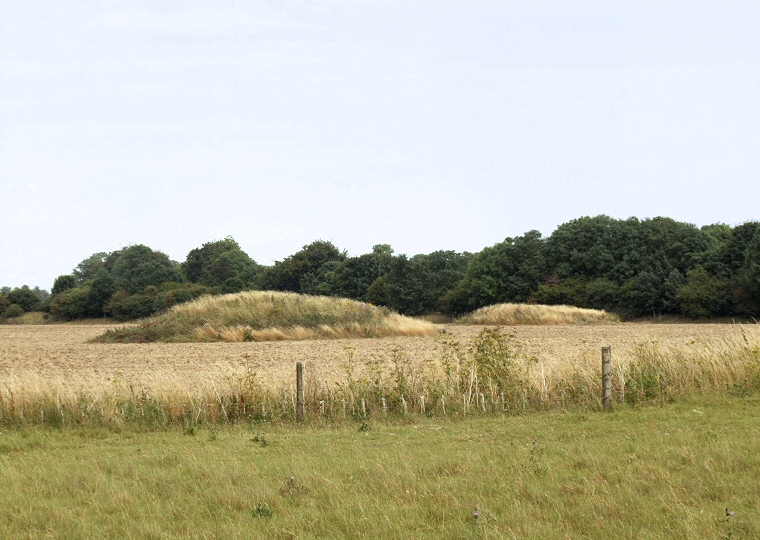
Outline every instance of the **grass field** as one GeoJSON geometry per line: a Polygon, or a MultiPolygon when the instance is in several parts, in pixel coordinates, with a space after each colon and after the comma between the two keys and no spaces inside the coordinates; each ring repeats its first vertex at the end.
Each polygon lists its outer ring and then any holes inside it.
{"type": "Polygon", "coordinates": [[[340,422],[308,427],[262,423],[201,427],[193,431],[84,428],[63,430],[28,427],[3,429],[0,438],[0,538],[234,539],[239,538],[390,538],[685,539],[760,539],[760,399],[751,396],[690,399],[660,407],[618,407],[611,413],[581,411],[453,421],[419,418],[411,422],[340,422]]]}

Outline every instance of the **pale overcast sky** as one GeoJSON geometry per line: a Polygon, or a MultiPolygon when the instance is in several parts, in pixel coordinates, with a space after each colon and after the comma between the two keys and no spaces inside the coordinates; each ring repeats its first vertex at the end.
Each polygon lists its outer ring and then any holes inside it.
{"type": "Polygon", "coordinates": [[[0,285],[49,287],[90,254],[143,243],[181,262],[192,248],[231,235],[257,263],[273,264],[316,239],[329,240],[352,255],[369,252],[374,244],[385,243],[408,256],[444,249],[473,252],[536,228],[547,237],[561,223],[586,215],[606,214],[616,218],[666,216],[700,226],[717,222],[733,225],[760,218],[760,1],[523,1],[519,2],[343,0],[100,2],[0,0],[0,285]]]}

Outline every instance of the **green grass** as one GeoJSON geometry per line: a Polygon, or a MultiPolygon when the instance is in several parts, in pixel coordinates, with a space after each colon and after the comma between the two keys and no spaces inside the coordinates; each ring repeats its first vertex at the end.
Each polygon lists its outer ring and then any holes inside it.
{"type": "Polygon", "coordinates": [[[0,537],[7,538],[476,538],[616,538],[629,539],[760,538],[760,398],[754,397],[714,397],[657,407],[618,407],[611,413],[593,412],[545,413],[464,421],[416,418],[414,423],[314,422],[307,426],[256,424],[147,431],[86,428],[64,430],[25,428],[3,430],[0,439],[0,537]],[[726,522],[725,507],[736,513],[726,522]]]}

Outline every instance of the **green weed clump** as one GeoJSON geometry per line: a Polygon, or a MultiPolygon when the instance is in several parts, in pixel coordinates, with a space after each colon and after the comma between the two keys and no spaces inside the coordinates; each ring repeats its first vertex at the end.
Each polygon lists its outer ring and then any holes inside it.
{"type": "Polygon", "coordinates": [[[247,291],[223,296],[204,296],[193,301],[173,307],[163,314],[144,320],[139,324],[108,331],[94,341],[101,342],[207,342],[220,341],[231,342],[401,336],[416,336],[429,335],[435,332],[434,326],[424,321],[403,316],[384,308],[346,299],[280,292],[247,291]]]}

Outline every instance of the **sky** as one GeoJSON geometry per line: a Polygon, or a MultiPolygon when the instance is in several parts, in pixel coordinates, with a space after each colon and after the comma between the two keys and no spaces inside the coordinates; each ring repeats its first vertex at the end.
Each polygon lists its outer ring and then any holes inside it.
{"type": "Polygon", "coordinates": [[[535,229],[547,237],[561,224],[580,217],[603,214],[620,219],[664,216],[699,226],[760,219],[760,10],[758,1],[458,1],[345,0],[90,2],[0,0],[0,286],[36,286],[49,290],[57,276],[68,273],[90,255],[142,243],[179,261],[204,243],[232,236],[255,261],[268,266],[320,238],[358,256],[383,243],[409,256],[443,249],[472,252],[535,229]]]}

